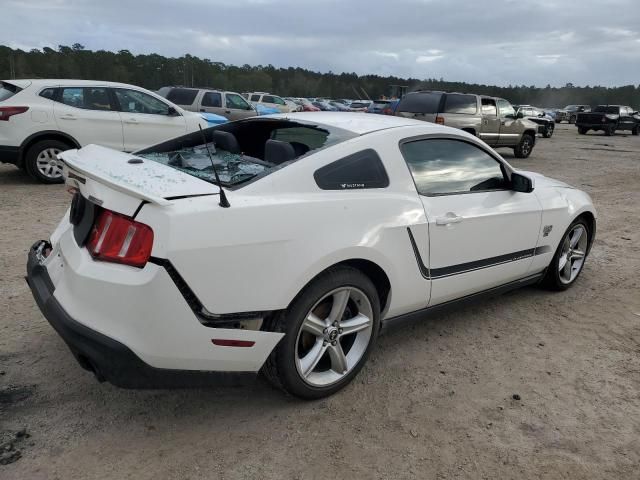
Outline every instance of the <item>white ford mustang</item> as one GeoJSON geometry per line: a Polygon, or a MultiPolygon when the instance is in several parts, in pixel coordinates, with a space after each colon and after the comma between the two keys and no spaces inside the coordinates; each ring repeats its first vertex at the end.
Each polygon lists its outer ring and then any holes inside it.
{"type": "Polygon", "coordinates": [[[93,145],[61,154],[66,180],[75,193],[70,210],[48,241],[37,241],[29,252],[28,282],[43,314],[66,342],[81,365],[102,379],[127,388],[230,379],[262,372],[275,384],[294,395],[310,399],[332,394],[352,380],[364,364],[382,328],[410,319],[418,319],[446,306],[540,281],[559,291],[572,285],[579,276],[595,236],[596,213],[588,195],[563,183],[537,174],[515,170],[482,141],[461,131],[423,122],[384,115],[328,113],[292,114],[244,120],[193,133],[129,155],[93,145]]]}

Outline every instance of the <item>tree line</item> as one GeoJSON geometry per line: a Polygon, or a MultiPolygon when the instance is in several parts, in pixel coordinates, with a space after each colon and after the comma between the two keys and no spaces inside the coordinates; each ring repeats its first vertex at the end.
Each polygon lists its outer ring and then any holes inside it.
{"type": "Polygon", "coordinates": [[[491,95],[505,98],[515,104],[528,104],[551,107],[572,104],[622,104],[640,107],[640,84],[615,87],[566,85],[562,87],[510,86],[506,87],[446,81],[442,79],[423,79],[373,75],[358,75],[354,73],[322,73],[300,68],[278,68],[271,65],[230,65],[187,54],[178,58],[149,54],[134,55],[129,50],[111,51],[85,49],[83,45],[77,43],[70,46],[59,45],[57,49],[47,47],[25,51],[0,45],[0,78],[66,78],[114,81],[133,84],[153,90],[170,85],[196,86],[223,89],[241,92],[264,91],[286,96],[345,98],[377,98],[393,96],[398,90],[392,86],[403,86],[409,91],[424,89],[464,92],[491,95]]]}

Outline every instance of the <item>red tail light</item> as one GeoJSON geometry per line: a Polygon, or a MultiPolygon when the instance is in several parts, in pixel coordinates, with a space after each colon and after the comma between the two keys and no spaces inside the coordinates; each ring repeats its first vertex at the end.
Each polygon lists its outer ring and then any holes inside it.
{"type": "Polygon", "coordinates": [[[104,209],[99,215],[90,233],[86,248],[95,260],[124,264],[141,268],[145,265],[150,257],[153,243],[153,231],[149,226],[135,221],[125,216],[104,209]]]}
{"type": "Polygon", "coordinates": [[[21,114],[27,111],[30,107],[22,106],[9,106],[7,107],[0,107],[0,121],[8,121],[11,116],[21,114]]]}
{"type": "Polygon", "coordinates": [[[435,123],[440,125],[444,125],[445,123],[444,118],[439,116],[437,116],[435,120],[435,123]]]}

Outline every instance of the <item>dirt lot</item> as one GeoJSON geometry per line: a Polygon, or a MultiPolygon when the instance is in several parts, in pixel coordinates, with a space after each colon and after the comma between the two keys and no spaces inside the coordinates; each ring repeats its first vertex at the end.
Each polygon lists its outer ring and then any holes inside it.
{"type": "Polygon", "coordinates": [[[0,468],[2,479],[164,479],[459,478],[628,479],[640,477],[640,229],[640,138],[629,136],[578,135],[574,126],[562,125],[551,140],[540,139],[530,159],[517,161],[507,149],[503,153],[516,167],[533,170],[568,182],[591,193],[599,212],[598,235],[586,268],[574,289],[559,294],[528,288],[445,315],[434,317],[382,336],[373,357],[353,384],[330,399],[307,403],[288,398],[261,382],[247,388],[218,388],[171,391],[127,391],[98,383],[77,365],[64,344],[41,315],[23,279],[27,249],[35,239],[47,238],[71,199],[62,186],[40,186],[11,166],[0,166],[0,442],[10,442],[21,458],[0,468]]]}

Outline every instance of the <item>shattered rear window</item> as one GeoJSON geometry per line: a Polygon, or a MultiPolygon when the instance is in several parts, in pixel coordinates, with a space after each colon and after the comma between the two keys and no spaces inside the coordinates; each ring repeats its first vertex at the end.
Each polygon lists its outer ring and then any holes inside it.
{"type": "Polygon", "coordinates": [[[167,165],[196,177],[212,183],[215,183],[214,164],[222,185],[235,185],[261,174],[270,168],[270,166],[259,163],[241,153],[236,154],[217,148],[212,141],[208,146],[211,155],[210,157],[205,144],[169,152],[140,154],[141,157],[167,165]]]}

